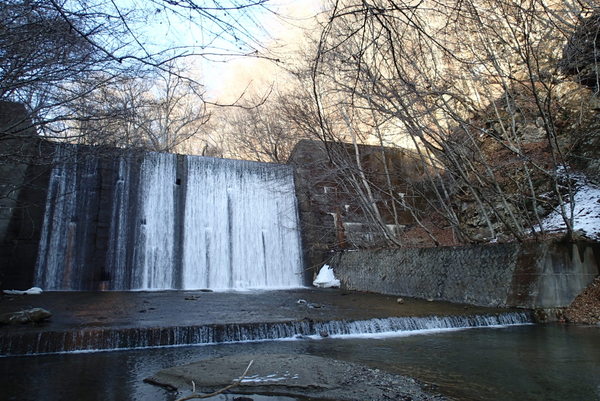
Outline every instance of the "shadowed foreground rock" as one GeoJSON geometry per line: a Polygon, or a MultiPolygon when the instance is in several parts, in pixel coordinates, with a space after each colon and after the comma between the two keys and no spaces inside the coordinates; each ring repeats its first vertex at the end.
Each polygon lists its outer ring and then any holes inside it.
{"type": "Polygon", "coordinates": [[[197,392],[212,392],[231,384],[233,380],[240,376],[250,361],[254,361],[242,383],[230,391],[235,393],[254,394],[268,394],[315,397],[324,400],[351,401],[376,401],[391,400],[440,401],[446,398],[425,392],[419,383],[412,378],[388,373],[361,365],[332,359],[305,355],[265,354],[267,355],[239,355],[206,360],[162,370],[144,381],[184,393],[190,393],[194,381],[197,392]]]}
{"type": "Polygon", "coordinates": [[[7,313],[0,315],[0,324],[18,324],[35,323],[39,323],[48,319],[53,315],[50,312],[42,308],[34,308],[11,313],[7,313]]]}

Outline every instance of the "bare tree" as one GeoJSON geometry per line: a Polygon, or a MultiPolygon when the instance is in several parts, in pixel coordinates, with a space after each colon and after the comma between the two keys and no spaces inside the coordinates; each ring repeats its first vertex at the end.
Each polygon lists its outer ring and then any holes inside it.
{"type": "Polygon", "coordinates": [[[135,147],[155,151],[177,151],[182,144],[191,138],[200,135],[210,116],[203,100],[203,88],[195,82],[185,79],[173,72],[159,72],[142,76],[122,76],[114,79],[88,96],[82,96],[71,107],[72,119],[75,123],[69,125],[69,130],[82,133],[77,143],[92,145],[105,145],[121,147],[135,147]]]}
{"type": "MultiPolygon", "coordinates": [[[[558,71],[561,50],[580,19],[598,7],[592,2],[554,2],[539,0],[516,2],[481,0],[437,2],[381,1],[367,2],[339,1],[333,2],[330,18],[325,24],[313,73],[313,90],[319,116],[321,136],[333,138],[330,120],[336,113],[343,112],[348,127],[356,127],[366,114],[373,113],[388,124],[385,129],[374,130],[394,143],[399,133],[408,136],[424,164],[443,168],[429,170],[431,187],[437,195],[437,207],[458,231],[476,219],[475,228],[466,233],[473,239],[496,238],[501,232],[520,240],[530,235],[531,227],[540,226],[541,217],[556,205],[560,207],[569,232],[572,232],[572,187],[568,176],[570,151],[575,145],[560,117],[567,111],[559,97],[564,96],[565,80],[558,71]]],[[[576,110],[572,119],[580,124],[586,119],[578,118],[576,110]]],[[[355,163],[360,175],[361,166],[355,163]]]]}
{"type": "Polygon", "coordinates": [[[271,92],[269,96],[265,98],[255,95],[247,96],[240,107],[225,109],[221,112],[222,129],[226,138],[227,154],[231,157],[267,162],[282,163],[286,162],[295,144],[301,139],[308,136],[298,129],[294,123],[287,118],[284,104],[288,102],[287,97],[289,93],[271,92]]]}
{"type": "Polygon", "coordinates": [[[254,15],[269,12],[266,0],[247,1],[210,2],[153,0],[148,2],[81,0],[7,0],[0,5],[0,100],[16,101],[26,105],[36,123],[48,137],[64,138],[83,134],[65,129],[73,126],[62,122],[71,120],[73,116],[69,107],[83,97],[93,100],[92,92],[102,91],[114,80],[118,86],[124,76],[147,76],[150,72],[159,73],[161,77],[169,77],[169,87],[176,81],[179,89],[184,83],[192,88],[194,95],[200,94],[198,77],[181,69],[179,60],[200,58],[221,58],[233,55],[249,55],[267,58],[258,38],[263,32],[254,15]],[[191,38],[196,39],[191,43],[184,41],[178,30],[186,29],[191,38]]]}

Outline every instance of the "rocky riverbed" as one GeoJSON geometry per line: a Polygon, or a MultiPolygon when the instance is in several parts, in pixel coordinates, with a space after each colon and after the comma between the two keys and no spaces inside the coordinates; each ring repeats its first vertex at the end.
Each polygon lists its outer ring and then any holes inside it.
{"type": "Polygon", "coordinates": [[[270,394],[314,398],[322,400],[351,401],[387,401],[392,400],[441,401],[447,399],[439,395],[428,392],[422,384],[409,377],[389,373],[359,364],[315,356],[305,355],[263,354],[246,354],[210,359],[162,370],[144,381],[162,386],[185,395],[190,394],[193,387],[199,392],[208,393],[224,388],[241,376],[250,363],[249,369],[236,387],[230,391],[241,394],[270,394]]]}

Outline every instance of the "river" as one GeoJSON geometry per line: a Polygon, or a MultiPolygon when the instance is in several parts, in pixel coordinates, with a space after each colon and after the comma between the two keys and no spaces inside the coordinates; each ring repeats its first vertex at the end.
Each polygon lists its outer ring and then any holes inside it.
{"type": "MultiPolygon", "coordinates": [[[[531,325],[500,328],[471,329],[401,337],[304,340],[192,346],[110,352],[80,353],[0,358],[0,400],[56,401],[61,400],[85,401],[89,400],[118,401],[122,400],[173,401],[177,395],[142,382],[144,378],[163,368],[207,358],[243,353],[283,353],[316,355],[363,363],[372,367],[412,376],[428,384],[434,385],[435,390],[457,400],[555,400],[565,401],[600,400],[600,328],[552,325],[531,325]]],[[[254,400],[285,401],[294,399],[285,397],[258,397],[254,400]]],[[[215,399],[234,399],[223,396],[215,399]]]]}

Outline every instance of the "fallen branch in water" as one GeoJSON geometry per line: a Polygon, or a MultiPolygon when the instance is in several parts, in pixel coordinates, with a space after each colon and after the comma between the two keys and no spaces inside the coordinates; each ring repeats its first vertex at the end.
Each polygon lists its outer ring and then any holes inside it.
{"type": "MultiPolygon", "coordinates": [[[[174,401],[186,401],[192,399],[204,399],[218,395],[223,393],[231,389],[240,385],[242,381],[246,376],[248,372],[254,361],[255,360],[251,360],[242,375],[237,379],[233,380],[233,382],[227,386],[221,389],[209,394],[198,394],[194,393],[184,397],[182,397],[174,401]]],[[[193,392],[195,389],[195,383],[193,382],[193,392]]]]}

